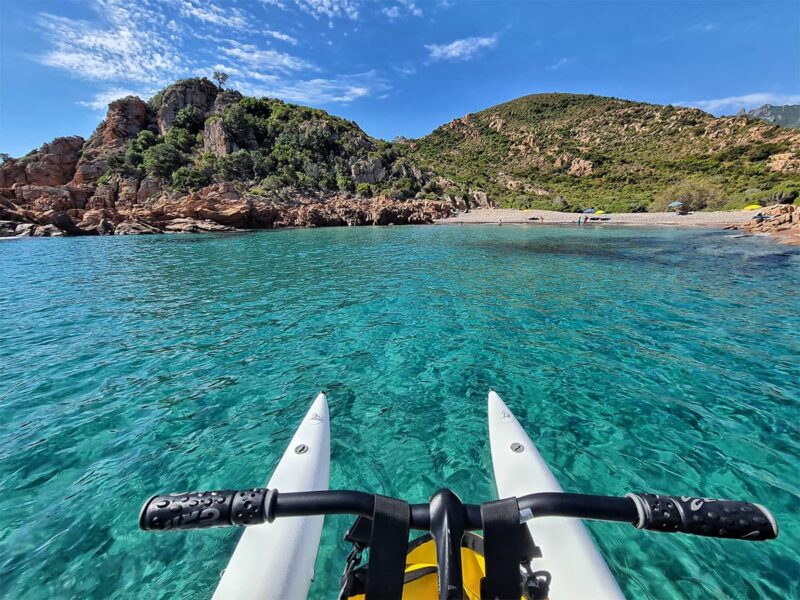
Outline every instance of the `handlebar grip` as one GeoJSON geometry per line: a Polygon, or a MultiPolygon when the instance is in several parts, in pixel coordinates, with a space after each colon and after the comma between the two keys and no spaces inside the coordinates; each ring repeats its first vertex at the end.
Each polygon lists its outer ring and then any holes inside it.
{"type": "Polygon", "coordinates": [[[268,508],[273,505],[277,490],[254,488],[247,490],[225,490],[168,494],[152,496],[143,506],[139,518],[139,527],[143,530],[165,531],[195,529],[236,525],[240,526],[260,524],[271,520],[268,508]]]}
{"type": "Polygon", "coordinates": [[[636,528],[665,532],[680,532],[702,536],[757,541],[773,539],[778,536],[778,526],[772,514],[763,506],[747,502],[683,496],[677,497],[645,493],[627,494],[636,506],[639,517],[636,528]]]}

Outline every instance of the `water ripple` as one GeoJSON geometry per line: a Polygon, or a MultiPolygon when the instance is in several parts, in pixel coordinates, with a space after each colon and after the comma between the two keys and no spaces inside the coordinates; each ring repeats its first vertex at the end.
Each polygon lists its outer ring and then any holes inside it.
{"type": "MultiPolygon", "coordinates": [[[[423,502],[436,487],[449,486],[468,501],[494,497],[485,418],[485,391],[492,385],[509,401],[568,491],[618,495],[633,490],[751,498],[770,506],[783,526],[781,537],[765,545],[641,533],[615,524],[593,523],[589,528],[627,595],[632,598],[798,598],[800,530],[800,414],[798,392],[800,254],[762,239],[744,239],[715,232],[502,227],[285,230],[251,235],[28,240],[4,244],[0,258],[0,308],[7,317],[0,334],[0,509],[7,519],[0,531],[0,597],[208,597],[239,536],[229,530],[158,536],[137,532],[135,519],[142,499],[157,491],[261,484],[270,473],[317,389],[328,390],[332,419],[332,486],[367,489],[423,502]]],[[[327,518],[312,597],[334,597],[346,550],[340,539],[348,519],[327,518]]]]}

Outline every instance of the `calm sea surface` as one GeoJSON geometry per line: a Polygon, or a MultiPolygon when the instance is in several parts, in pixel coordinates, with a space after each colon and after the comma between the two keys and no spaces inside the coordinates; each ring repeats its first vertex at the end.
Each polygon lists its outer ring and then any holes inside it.
{"type": "MultiPolygon", "coordinates": [[[[0,596],[7,598],[209,598],[240,536],[234,529],[157,535],[136,530],[139,505],[154,492],[263,485],[319,388],[328,391],[332,423],[332,486],[368,490],[423,502],[437,487],[448,486],[471,503],[494,498],[485,410],[487,389],[496,387],[524,424],[567,491],[612,495],[634,490],[755,500],[773,509],[783,531],[774,543],[749,543],[640,532],[627,525],[595,523],[589,529],[629,598],[797,598],[800,594],[800,252],[766,240],[705,231],[528,227],[410,227],[277,231],[242,235],[20,240],[0,243],[0,596]]],[[[348,519],[327,519],[311,598],[335,598],[346,549],[341,541],[348,519]]]]}

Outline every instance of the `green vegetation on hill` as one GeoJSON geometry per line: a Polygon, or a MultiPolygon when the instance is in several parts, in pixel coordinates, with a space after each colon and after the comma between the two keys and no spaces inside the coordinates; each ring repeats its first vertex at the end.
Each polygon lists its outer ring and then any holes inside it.
{"type": "MultiPolygon", "coordinates": [[[[309,192],[350,192],[365,196],[383,194],[399,198],[412,197],[422,191],[428,180],[427,176],[399,155],[392,144],[371,138],[353,122],[331,115],[322,110],[286,103],[278,99],[243,97],[237,93],[219,90],[225,101],[205,115],[192,104],[180,108],[165,135],[154,134],[155,123],[127,143],[123,151],[109,156],[109,176],[150,177],[169,181],[174,189],[182,191],[196,190],[217,180],[238,182],[257,193],[291,189],[309,192]]],[[[150,100],[149,105],[157,118],[163,113],[169,87],[150,100]]],[[[203,80],[183,80],[174,86],[203,86],[203,80]]]]}
{"type": "Polygon", "coordinates": [[[670,197],[670,191],[693,185],[716,193],[708,208],[733,208],[752,203],[795,196],[800,189],[800,133],[744,118],[716,118],[697,109],[653,105],[591,95],[542,94],[523,97],[453,121],[418,140],[399,143],[406,155],[460,187],[484,190],[497,203],[510,207],[572,210],[591,206],[611,211],[647,210],[657,198],[657,207],[670,197]],[[786,159],[780,170],[774,163],[774,155],[782,155],[786,159]]]}

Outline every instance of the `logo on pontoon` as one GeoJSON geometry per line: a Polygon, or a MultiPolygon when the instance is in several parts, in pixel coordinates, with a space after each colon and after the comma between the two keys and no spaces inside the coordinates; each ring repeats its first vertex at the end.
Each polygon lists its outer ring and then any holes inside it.
{"type": "Polygon", "coordinates": [[[512,420],[513,420],[513,415],[507,411],[502,409],[500,417],[501,422],[508,422],[512,420]]]}
{"type": "Polygon", "coordinates": [[[321,416],[316,413],[314,413],[309,417],[309,421],[310,421],[316,424],[322,423],[323,420],[321,416]]]}

